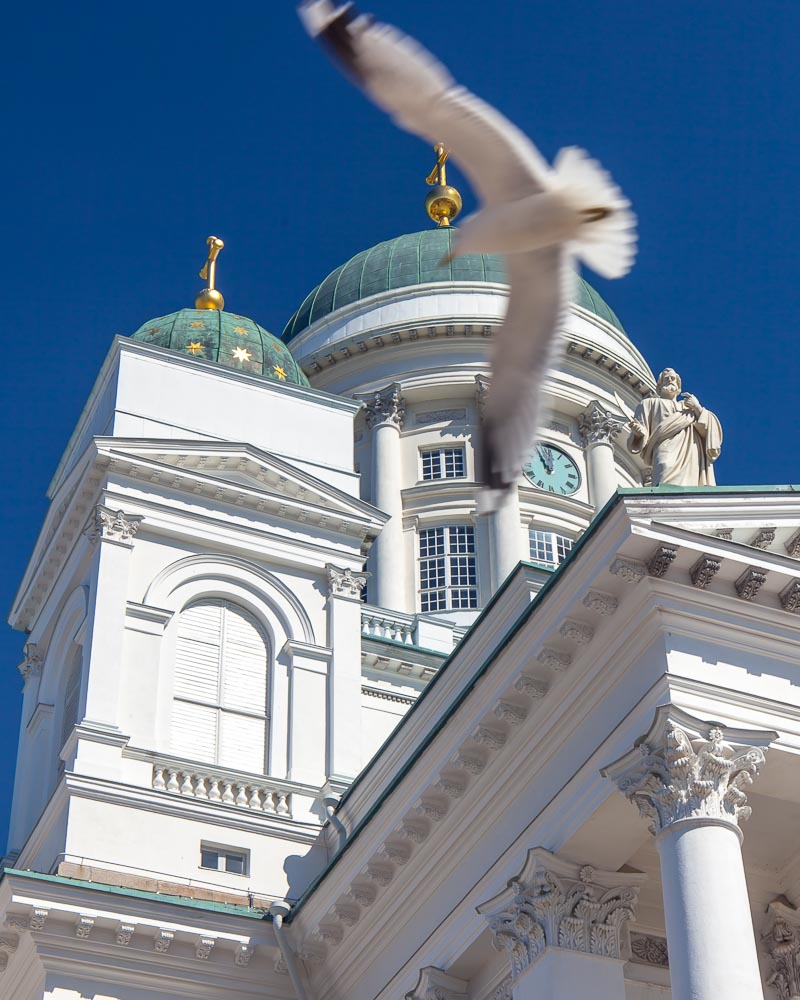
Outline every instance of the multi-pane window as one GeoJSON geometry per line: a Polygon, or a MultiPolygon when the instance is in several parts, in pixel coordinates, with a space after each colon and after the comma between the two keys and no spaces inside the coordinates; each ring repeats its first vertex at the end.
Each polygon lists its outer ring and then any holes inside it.
{"type": "Polygon", "coordinates": [[[465,609],[476,608],[478,604],[474,528],[466,525],[433,527],[419,531],[421,611],[426,612],[454,609],[465,609]]]}
{"type": "Polygon", "coordinates": [[[573,546],[573,540],[566,536],[553,532],[530,528],[529,532],[530,542],[530,557],[532,561],[549,567],[555,567],[565,560],[567,555],[573,546]]]}
{"type": "Polygon", "coordinates": [[[189,606],[181,613],[177,628],[174,695],[172,717],[172,749],[175,754],[195,760],[250,772],[265,773],[266,760],[268,654],[263,628],[250,612],[226,601],[215,599],[204,599],[189,606]]]}
{"type": "Polygon", "coordinates": [[[206,845],[201,845],[201,858],[200,867],[213,870],[226,872],[230,874],[248,875],[248,852],[206,845]]]}
{"type": "Polygon", "coordinates": [[[466,474],[465,467],[465,453],[463,447],[448,447],[444,448],[425,449],[421,450],[422,474],[423,481],[428,481],[457,478],[464,478],[466,474]]]}

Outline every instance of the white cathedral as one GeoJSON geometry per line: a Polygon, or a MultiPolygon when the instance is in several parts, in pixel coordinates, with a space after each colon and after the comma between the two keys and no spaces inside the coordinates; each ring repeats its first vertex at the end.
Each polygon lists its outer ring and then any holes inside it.
{"type": "Polygon", "coordinates": [[[0,884],[0,996],[7,1000],[787,1000],[800,996],[800,499],[791,487],[652,487],[623,430],[632,409],[655,391],[654,375],[609,306],[582,279],[561,331],[564,351],[546,383],[549,416],[512,497],[495,515],[477,516],[476,454],[492,337],[504,315],[508,293],[500,259],[470,255],[443,266],[453,231],[444,226],[392,239],[355,255],[312,290],[278,339],[250,319],[227,311],[213,280],[221,241],[210,240],[208,285],[193,308],[161,316],[113,343],[49,488],[50,508],[12,608],[10,624],[25,634],[23,706],[8,854],[0,884]]]}

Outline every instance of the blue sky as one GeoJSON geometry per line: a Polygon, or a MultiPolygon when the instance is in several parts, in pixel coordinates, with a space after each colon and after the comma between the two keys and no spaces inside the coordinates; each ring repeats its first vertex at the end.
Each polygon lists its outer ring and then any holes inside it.
{"type": "MultiPolygon", "coordinates": [[[[192,304],[209,232],[226,239],[217,277],[229,307],[277,333],[311,287],[344,259],[383,239],[427,226],[422,204],[432,153],[423,143],[397,130],[335,71],[302,33],[290,2],[108,5],[89,0],[79,5],[14,5],[4,22],[7,44],[2,65],[5,153],[0,162],[0,189],[4,197],[2,420],[8,446],[0,490],[3,548],[0,606],[9,608],[46,510],[45,490],[114,334],[133,332],[149,318],[192,304]]],[[[459,79],[519,123],[549,159],[564,145],[581,145],[603,162],[630,197],[640,219],[640,256],[632,274],[616,284],[586,276],[607,299],[654,370],[674,365],[687,388],[720,416],[726,436],[716,475],[722,485],[798,482],[796,441],[800,79],[800,5],[786,0],[754,2],[559,0],[558,4],[452,2],[436,10],[422,0],[376,0],[368,9],[410,31],[443,57],[459,79]]],[[[25,638],[6,628],[0,638],[0,760],[0,848],[4,842],[21,694],[17,664],[25,638]]],[[[462,183],[466,211],[474,200],[462,183]]]]}

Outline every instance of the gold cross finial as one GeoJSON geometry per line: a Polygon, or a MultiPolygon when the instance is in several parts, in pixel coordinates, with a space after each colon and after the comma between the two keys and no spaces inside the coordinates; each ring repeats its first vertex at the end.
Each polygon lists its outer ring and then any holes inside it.
{"type": "Polygon", "coordinates": [[[436,222],[438,226],[443,227],[449,226],[461,210],[462,200],[459,192],[453,187],[447,184],[446,173],[446,162],[450,152],[443,143],[439,142],[433,148],[437,155],[436,163],[426,179],[426,183],[432,187],[425,200],[425,206],[430,218],[436,222]]]}
{"type": "Polygon", "coordinates": [[[225,243],[217,236],[209,236],[206,241],[209,249],[207,259],[198,275],[207,282],[206,287],[195,297],[195,309],[220,310],[224,309],[224,296],[215,288],[216,276],[216,262],[219,254],[225,243]]]}

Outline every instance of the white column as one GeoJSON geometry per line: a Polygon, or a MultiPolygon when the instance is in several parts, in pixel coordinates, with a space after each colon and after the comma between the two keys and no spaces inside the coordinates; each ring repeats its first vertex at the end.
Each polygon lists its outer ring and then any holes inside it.
{"type": "Polygon", "coordinates": [[[488,515],[490,534],[490,542],[492,565],[492,591],[497,590],[520,561],[529,556],[524,544],[525,540],[521,522],[518,488],[514,486],[509,491],[501,506],[495,511],[488,515]]]}
{"type": "Polygon", "coordinates": [[[402,479],[400,433],[403,424],[404,406],[399,383],[392,383],[365,400],[367,423],[373,434],[372,459],[373,487],[372,492],[374,506],[391,516],[372,545],[370,566],[373,574],[369,597],[370,603],[395,610],[405,610],[407,569],[405,565],[402,520],[402,479]]]}
{"type": "Polygon", "coordinates": [[[128,589],[129,565],[133,547],[133,540],[143,518],[99,505],[95,508],[93,523],[87,533],[90,542],[99,546],[94,568],[87,634],[89,673],[85,680],[85,719],[87,723],[118,729],[119,696],[128,589]]]}
{"type": "Polygon", "coordinates": [[[586,451],[586,456],[589,498],[596,511],[600,510],[615,492],[619,485],[614,459],[613,438],[624,427],[624,420],[610,414],[597,400],[592,400],[585,412],[579,415],[579,427],[586,451]]]}
{"type": "Polygon", "coordinates": [[[628,924],[634,917],[639,888],[646,875],[602,871],[562,859],[542,848],[528,851],[525,867],[499,894],[477,908],[488,920],[495,948],[509,952],[512,1000],[576,1000],[580,997],[590,997],[594,1000],[625,1000],[624,962],[628,952],[628,924]]]}
{"type": "Polygon", "coordinates": [[[750,784],[764,761],[764,751],[777,736],[776,732],[722,728],[697,719],[671,706],[663,706],[640,746],[603,771],[650,821],[660,857],[673,1000],[758,1000],[763,994],[741,851],[740,822],[751,814],[742,787],[750,784]]]}
{"type": "Polygon", "coordinates": [[[328,645],[332,653],[328,684],[327,776],[330,782],[349,784],[363,767],[361,730],[362,724],[361,693],[361,604],[360,595],[366,583],[367,575],[328,564],[328,645]]]}

